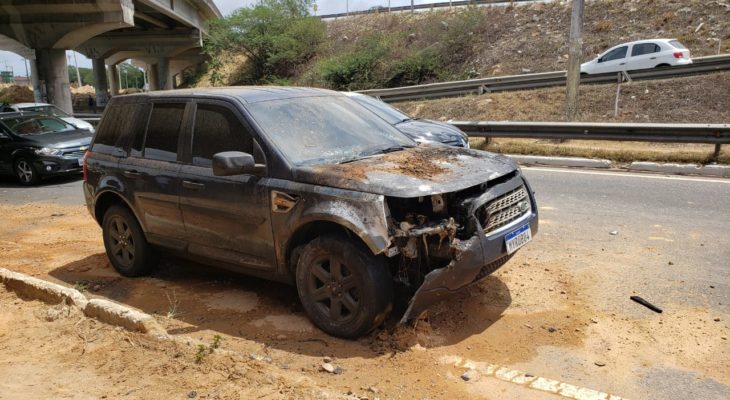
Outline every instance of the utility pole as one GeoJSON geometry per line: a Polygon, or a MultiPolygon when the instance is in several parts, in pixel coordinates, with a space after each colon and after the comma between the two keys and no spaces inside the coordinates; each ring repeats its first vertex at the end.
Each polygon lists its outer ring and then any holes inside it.
{"type": "Polygon", "coordinates": [[[569,50],[569,56],[567,74],[566,97],[566,117],[568,122],[576,120],[578,112],[578,93],[580,78],[580,66],[582,55],[582,31],[584,8],[584,0],[572,0],[572,12],[570,29],[569,50]]]}
{"type": "Polygon", "coordinates": [[[349,0],[346,0],[346,15],[349,16],[349,0]]]}
{"type": "Polygon", "coordinates": [[[81,78],[79,69],[76,56],[76,52],[74,51],[72,51],[73,56],[74,60],[74,63],[76,70],[78,85],[80,88],[83,84],[81,78]]]}
{"type": "Polygon", "coordinates": [[[411,12],[413,15],[414,11],[414,0],[411,0],[411,12]]]}

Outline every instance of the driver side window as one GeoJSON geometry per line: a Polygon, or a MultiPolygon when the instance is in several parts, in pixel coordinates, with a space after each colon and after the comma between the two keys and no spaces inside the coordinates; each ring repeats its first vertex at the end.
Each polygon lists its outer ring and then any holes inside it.
{"type": "Polygon", "coordinates": [[[192,145],[192,164],[204,167],[211,167],[213,155],[220,152],[229,151],[239,151],[254,155],[257,162],[263,162],[257,154],[254,154],[254,145],[252,136],[248,130],[231,110],[225,107],[206,104],[198,104],[194,123],[192,145]]]}
{"type": "Polygon", "coordinates": [[[626,57],[628,46],[623,46],[612,50],[605,55],[599,59],[599,63],[601,62],[605,62],[609,61],[622,59],[626,57]]]}

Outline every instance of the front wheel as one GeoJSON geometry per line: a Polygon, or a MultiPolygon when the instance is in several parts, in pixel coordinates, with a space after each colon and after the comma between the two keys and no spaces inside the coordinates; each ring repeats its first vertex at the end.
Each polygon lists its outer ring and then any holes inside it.
{"type": "Polygon", "coordinates": [[[14,168],[16,177],[21,184],[28,186],[37,184],[40,180],[40,176],[32,162],[24,158],[18,158],[14,164],[14,168]]]}
{"type": "Polygon", "coordinates": [[[314,324],[327,333],[336,336],[346,338],[355,338],[369,332],[378,326],[386,319],[392,308],[393,296],[392,279],[382,259],[375,256],[364,246],[341,237],[329,235],[316,238],[304,247],[300,256],[296,272],[297,288],[303,307],[314,324]]]}

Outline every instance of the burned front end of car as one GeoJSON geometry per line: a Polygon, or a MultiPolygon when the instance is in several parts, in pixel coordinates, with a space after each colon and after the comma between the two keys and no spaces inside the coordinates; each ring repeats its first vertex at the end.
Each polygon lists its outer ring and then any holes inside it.
{"type": "Polygon", "coordinates": [[[388,223],[391,245],[386,252],[397,283],[413,293],[401,322],[418,318],[430,305],[447,296],[478,282],[505,264],[519,248],[529,241],[538,230],[538,217],[533,192],[518,168],[508,174],[456,192],[436,194],[412,198],[387,197],[388,223]]]}

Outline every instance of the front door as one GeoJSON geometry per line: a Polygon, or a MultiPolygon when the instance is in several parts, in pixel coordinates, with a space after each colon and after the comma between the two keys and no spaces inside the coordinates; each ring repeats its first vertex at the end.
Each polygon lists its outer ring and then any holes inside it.
{"type": "Polygon", "coordinates": [[[180,170],[181,188],[180,202],[190,253],[248,268],[263,269],[273,269],[275,264],[275,255],[270,215],[268,190],[262,183],[263,177],[248,174],[228,177],[214,176],[211,167],[214,154],[225,151],[240,151],[254,155],[257,163],[265,162],[247,126],[236,111],[225,102],[197,102],[193,125],[190,150],[180,170]]]}
{"type": "Polygon", "coordinates": [[[599,59],[596,65],[596,73],[600,73],[619,72],[625,70],[626,66],[626,61],[628,50],[628,46],[620,46],[609,51],[601,57],[599,59]]]}
{"type": "Polygon", "coordinates": [[[2,125],[0,125],[0,173],[6,174],[12,172],[12,161],[11,157],[13,140],[10,135],[10,134],[4,131],[2,125]]]}

